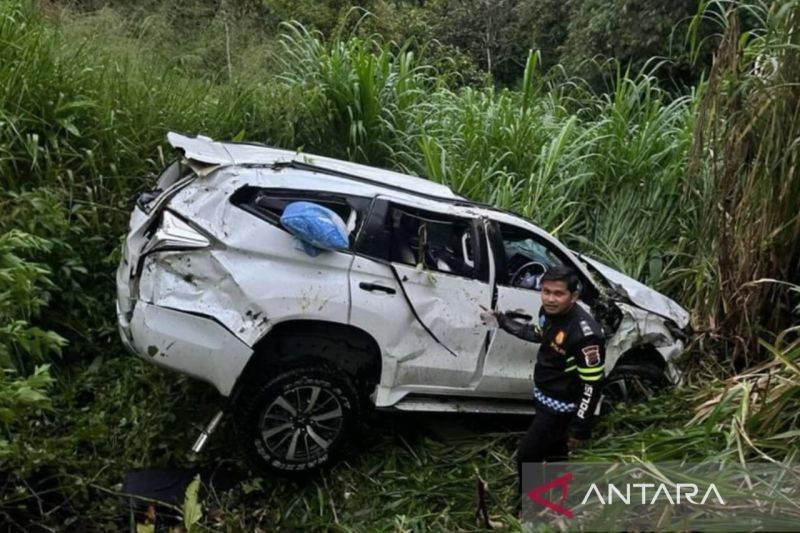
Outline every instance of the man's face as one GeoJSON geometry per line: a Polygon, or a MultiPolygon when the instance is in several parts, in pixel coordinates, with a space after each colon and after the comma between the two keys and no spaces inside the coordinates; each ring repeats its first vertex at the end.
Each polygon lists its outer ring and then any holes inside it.
{"type": "Polygon", "coordinates": [[[570,292],[565,281],[544,281],[542,285],[541,296],[543,309],[547,314],[554,315],[561,314],[569,310],[578,298],[578,292],[570,292]]]}

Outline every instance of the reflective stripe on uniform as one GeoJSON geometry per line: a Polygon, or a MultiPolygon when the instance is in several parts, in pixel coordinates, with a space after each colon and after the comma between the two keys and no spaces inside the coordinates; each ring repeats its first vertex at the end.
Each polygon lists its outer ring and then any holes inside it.
{"type": "Polygon", "coordinates": [[[578,406],[572,402],[566,402],[550,397],[534,387],[534,398],[549,408],[560,413],[571,413],[576,411],[578,406]]]}

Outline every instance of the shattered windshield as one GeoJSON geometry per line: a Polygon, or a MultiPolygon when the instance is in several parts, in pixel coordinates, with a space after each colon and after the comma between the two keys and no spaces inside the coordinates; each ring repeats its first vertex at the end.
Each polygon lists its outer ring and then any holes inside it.
{"type": "Polygon", "coordinates": [[[518,254],[523,256],[532,261],[540,262],[549,267],[563,264],[561,260],[559,259],[543,245],[530,238],[524,238],[517,240],[512,240],[504,238],[504,245],[506,256],[509,260],[518,254]]]}

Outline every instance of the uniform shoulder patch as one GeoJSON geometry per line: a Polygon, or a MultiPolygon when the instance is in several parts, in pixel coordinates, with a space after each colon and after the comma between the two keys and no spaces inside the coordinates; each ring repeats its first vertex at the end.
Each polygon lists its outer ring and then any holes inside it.
{"type": "Polygon", "coordinates": [[[582,318],[579,322],[582,332],[584,336],[589,336],[593,334],[593,331],[587,321],[583,319],[582,318]]]}
{"type": "Polygon", "coordinates": [[[598,366],[600,363],[600,345],[588,345],[581,349],[584,359],[586,366],[591,367],[598,366]]]}

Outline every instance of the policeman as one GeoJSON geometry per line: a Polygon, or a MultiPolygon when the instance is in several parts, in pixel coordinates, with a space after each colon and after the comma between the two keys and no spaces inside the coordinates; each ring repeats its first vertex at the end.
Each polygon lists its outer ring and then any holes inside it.
{"type": "Polygon", "coordinates": [[[490,311],[484,314],[496,317],[499,326],[509,333],[528,341],[541,344],[534,369],[534,386],[533,395],[536,411],[533,421],[519,445],[517,457],[518,473],[523,462],[534,462],[566,460],[569,451],[581,447],[590,436],[592,418],[599,398],[604,375],[605,347],[601,327],[591,315],[576,303],[579,297],[578,278],[572,268],[556,266],[549,269],[541,278],[541,306],[538,326],[518,322],[502,312],[490,311]]]}

